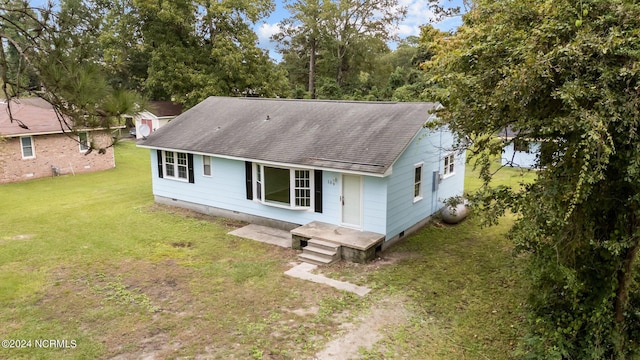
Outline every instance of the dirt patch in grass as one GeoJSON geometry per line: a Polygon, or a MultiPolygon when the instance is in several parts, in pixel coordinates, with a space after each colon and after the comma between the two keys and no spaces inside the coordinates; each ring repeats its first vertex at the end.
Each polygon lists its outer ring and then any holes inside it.
{"type": "MultiPolygon", "coordinates": [[[[64,315],[79,314],[77,319],[80,330],[106,347],[106,357],[123,359],[138,358],[169,358],[180,354],[184,356],[198,352],[196,349],[210,342],[215,343],[213,338],[230,331],[217,321],[225,316],[221,314],[229,304],[224,302],[215,306],[200,291],[194,292],[193,282],[198,280],[200,276],[196,270],[181,265],[172,260],[157,263],[140,260],[121,261],[117,266],[102,266],[85,273],[63,271],[58,273],[60,285],[52,287],[44,298],[43,307],[57,310],[52,316],[52,320],[64,321],[64,315]]],[[[219,291],[214,287],[212,293],[219,291]]]]}
{"type": "Polygon", "coordinates": [[[52,285],[45,290],[38,305],[45,313],[42,321],[65,324],[103,347],[104,358],[126,359],[135,358],[172,358],[176,357],[199,358],[277,359],[310,358],[345,321],[352,322],[353,315],[366,308],[366,300],[323,286],[287,277],[283,273],[281,264],[277,261],[272,269],[263,260],[257,260],[261,265],[261,274],[255,274],[247,261],[227,262],[213,262],[209,265],[186,265],[171,259],[158,262],[141,259],[128,259],[113,263],[94,264],[89,268],[59,268],[51,273],[52,285]]]}
{"type": "Polygon", "coordinates": [[[312,307],[304,308],[299,308],[292,310],[287,310],[299,316],[303,317],[317,315],[319,311],[319,307],[317,306],[310,306],[312,307]]]}
{"type": "Polygon", "coordinates": [[[189,269],[178,265],[171,260],[158,263],[134,260],[120,262],[116,268],[108,265],[99,265],[84,271],[61,268],[54,272],[54,285],[48,289],[42,299],[42,309],[56,309],[49,314],[51,321],[64,321],[71,317],[75,320],[79,330],[106,347],[108,357],[135,358],[143,354],[149,353],[157,357],[165,357],[181,345],[182,336],[174,337],[169,333],[178,327],[180,318],[193,313],[189,285],[194,275],[189,269]]]}
{"type": "Polygon", "coordinates": [[[19,241],[28,240],[33,238],[37,235],[33,234],[18,234],[20,235],[16,235],[8,237],[0,237],[0,244],[2,244],[6,243],[10,241],[19,241]]]}
{"type": "Polygon", "coordinates": [[[404,304],[404,300],[397,297],[384,298],[372,304],[369,309],[352,322],[343,323],[340,327],[341,335],[328,343],[323,350],[316,354],[315,358],[321,360],[345,360],[353,358],[357,356],[361,350],[367,350],[383,338],[387,336],[399,326],[405,323],[410,315],[404,304]]]}
{"type": "Polygon", "coordinates": [[[10,239],[13,240],[27,240],[32,238],[36,236],[33,234],[19,234],[21,235],[16,235],[11,237],[10,239]]]}
{"type": "Polygon", "coordinates": [[[404,260],[417,258],[420,255],[412,252],[400,251],[397,252],[387,251],[382,253],[372,262],[366,265],[370,268],[376,269],[382,266],[390,265],[395,264],[404,260]]]}

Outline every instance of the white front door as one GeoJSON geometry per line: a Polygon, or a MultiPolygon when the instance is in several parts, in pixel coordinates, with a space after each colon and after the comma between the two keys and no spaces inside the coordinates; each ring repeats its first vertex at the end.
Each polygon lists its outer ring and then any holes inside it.
{"type": "Polygon", "coordinates": [[[342,222],[344,225],[361,228],[361,214],[362,200],[361,193],[362,185],[361,187],[362,177],[358,175],[352,175],[342,174],[342,194],[341,198],[342,204],[342,222]]]}

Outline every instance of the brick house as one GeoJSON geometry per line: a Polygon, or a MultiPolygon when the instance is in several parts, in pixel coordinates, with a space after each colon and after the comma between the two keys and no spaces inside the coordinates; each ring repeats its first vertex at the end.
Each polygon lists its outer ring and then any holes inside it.
{"type": "Polygon", "coordinates": [[[63,131],[56,115],[51,105],[39,98],[13,100],[11,107],[13,117],[28,127],[28,129],[21,127],[19,123],[10,121],[6,101],[0,102],[0,184],[58,175],[73,174],[105,170],[115,168],[115,159],[112,147],[106,149],[106,154],[100,154],[96,151],[87,154],[88,144],[93,143],[98,147],[109,145],[112,140],[111,132],[107,130],[93,129],[87,129],[75,135],[63,131]]]}

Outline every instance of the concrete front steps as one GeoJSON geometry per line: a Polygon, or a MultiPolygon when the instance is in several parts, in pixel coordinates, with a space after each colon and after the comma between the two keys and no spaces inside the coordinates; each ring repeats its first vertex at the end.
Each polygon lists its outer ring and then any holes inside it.
{"type": "Polygon", "coordinates": [[[330,264],[340,259],[340,246],[341,245],[313,238],[307,241],[307,246],[303,247],[303,251],[298,258],[301,261],[318,265],[325,265],[330,264]]]}

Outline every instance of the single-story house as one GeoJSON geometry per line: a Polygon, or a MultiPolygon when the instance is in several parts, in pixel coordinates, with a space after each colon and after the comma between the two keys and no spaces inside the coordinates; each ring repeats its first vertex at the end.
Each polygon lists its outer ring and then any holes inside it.
{"type": "MultiPolygon", "coordinates": [[[[209,97],[142,141],[137,145],[151,150],[153,194],[157,202],[189,208],[207,214],[241,219],[255,223],[279,227],[304,237],[303,231],[295,229],[302,226],[318,237],[332,241],[323,231],[335,234],[349,233],[374,239],[362,248],[379,250],[423,225],[430,216],[442,208],[446,198],[463,195],[465,154],[453,149],[454,137],[446,128],[430,129],[424,126],[440,105],[436,103],[405,103],[209,97]]],[[[308,244],[295,235],[291,245],[297,249],[308,244]]],[[[371,259],[371,250],[364,260],[371,259]]]]}
{"type": "Polygon", "coordinates": [[[153,132],[165,125],[177,116],[182,113],[182,105],[180,104],[169,101],[151,101],[147,103],[146,110],[132,117],[136,130],[136,139],[141,139],[145,137],[145,131],[153,132]],[[146,130],[141,128],[143,125],[146,126],[146,130]]]}
{"type": "Polygon", "coordinates": [[[502,153],[501,164],[504,166],[527,168],[532,169],[538,167],[538,160],[541,148],[541,142],[536,140],[517,136],[520,133],[509,127],[507,127],[498,134],[502,139],[504,143],[502,153]]]}
{"type": "Polygon", "coordinates": [[[0,183],[6,183],[64,174],[72,174],[104,170],[114,168],[115,162],[113,148],[107,148],[105,154],[100,154],[96,151],[88,154],[89,144],[93,142],[98,147],[105,146],[111,143],[112,135],[110,131],[102,129],[83,129],[75,135],[64,131],[51,105],[47,102],[39,98],[21,98],[12,100],[11,109],[14,119],[20,120],[11,122],[8,111],[8,105],[6,99],[0,103],[0,183]],[[20,123],[26,126],[21,127],[20,123]]]}

